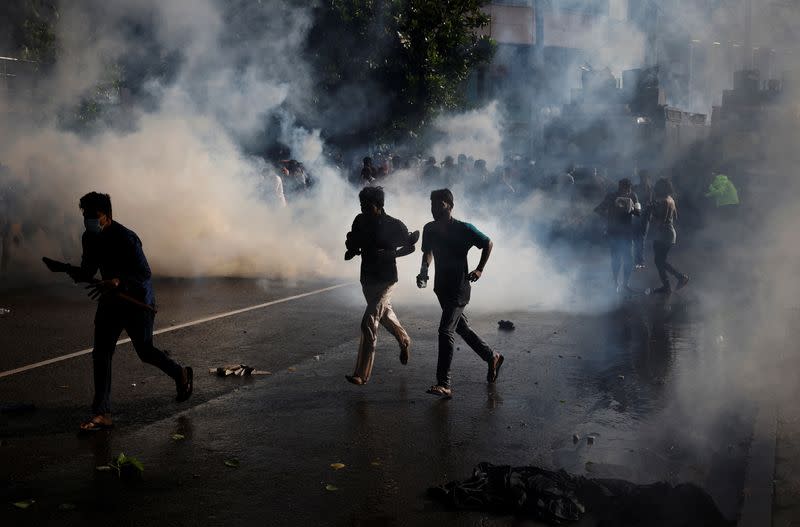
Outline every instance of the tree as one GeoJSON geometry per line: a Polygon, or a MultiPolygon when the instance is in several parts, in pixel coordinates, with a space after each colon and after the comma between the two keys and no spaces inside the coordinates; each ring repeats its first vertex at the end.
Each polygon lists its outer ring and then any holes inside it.
{"type": "Polygon", "coordinates": [[[487,4],[487,0],[324,0],[314,9],[314,22],[309,32],[306,51],[316,74],[317,102],[322,116],[328,107],[336,107],[337,111],[363,112],[362,119],[345,120],[348,130],[333,130],[333,141],[360,143],[365,139],[390,141],[405,138],[429,122],[431,118],[443,111],[464,108],[463,84],[473,70],[492,59],[493,43],[488,37],[479,34],[479,30],[489,24],[489,17],[481,8],[487,4]]]}
{"type": "Polygon", "coordinates": [[[54,28],[58,18],[57,2],[48,0],[24,0],[16,1],[0,2],[0,34],[6,35],[7,41],[2,43],[8,46],[7,52],[18,58],[28,60],[46,66],[54,63],[57,55],[56,37],[54,28]]]}

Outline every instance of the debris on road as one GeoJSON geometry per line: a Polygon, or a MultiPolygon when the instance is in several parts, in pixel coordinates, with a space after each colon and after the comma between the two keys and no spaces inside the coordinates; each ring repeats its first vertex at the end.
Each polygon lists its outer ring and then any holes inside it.
{"type": "Polygon", "coordinates": [[[221,377],[225,377],[230,375],[243,376],[249,376],[256,369],[239,363],[238,365],[227,365],[216,368],[215,372],[217,376],[221,377]]]}
{"type": "Polygon", "coordinates": [[[119,478],[125,480],[136,480],[141,479],[144,469],[143,464],[136,458],[132,456],[127,456],[123,453],[120,453],[116,460],[112,461],[109,466],[116,471],[119,478]]]}
{"type": "Polygon", "coordinates": [[[573,443],[577,443],[579,442],[581,438],[580,435],[576,434],[573,434],[573,443]]]}
{"type": "Polygon", "coordinates": [[[236,458],[230,458],[232,459],[228,459],[224,460],[225,467],[226,466],[232,468],[239,468],[240,466],[240,461],[236,458]]]}
{"type": "Polygon", "coordinates": [[[623,375],[618,375],[618,380],[624,380],[625,378],[625,376],[623,375]]]}
{"type": "Polygon", "coordinates": [[[314,355],[313,358],[315,361],[319,361],[321,357],[320,355],[314,355]]]}
{"type": "Polygon", "coordinates": [[[515,329],[514,323],[512,321],[504,320],[499,320],[498,325],[500,330],[510,331],[515,329]]]}
{"type": "MultiPolygon", "coordinates": [[[[640,485],[621,479],[595,479],[573,475],[563,470],[551,471],[533,466],[514,467],[483,462],[474,467],[472,477],[463,481],[452,481],[444,485],[428,489],[428,496],[456,509],[476,510],[504,514],[524,515],[552,525],[560,525],[580,520],[588,512],[598,524],[621,525],[621,519],[635,519],[637,524],[652,527],[671,527],[677,525],[689,527],[721,527],[732,525],[721,513],[710,496],[703,489],[691,484],[674,485],[664,482],[640,485]]],[[[587,462],[587,471],[592,464],[587,462]]]]}
{"type": "Polygon", "coordinates": [[[11,312],[11,310],[6,308],[0,308],[0,317],[3,317],[10,314],[11,312]]]}
{"type": "Polygon", "coordinates": [[[69,503],[63,503],[58,506],[58,510],[61,511],[72,511],[77,510],[77,506],[75,504],[69,503]]]}
{"type": "Polygon", "coordinates": [[[173,440],[178,441],[185,439],[185,436],[182,434],[176,433],[171,436],[171,437],[173,440]]]}
{"type": "Polygon", "coordinates": [[[593,445],[595,441],[595,436],[590,435],[588,436],[587,437],[587,444],[589,445],[593,445]]]}
{"type": "Polygon", "coordinates": [[[35,500],[33,499],[27,499],[29,500],[25,500],[13,503],[14,507],[25,510],[26,509],[28,509],[31,505],[35,504],[35,500]]]}
{"type": "Polygon", "coordinates": [[[336,491],[338,491],[338,487],[335,486],[331,484],[326,484],[325,489],[325,490],[333,492],[336,491]]]}
{"type": "Polygon", "coordinates": [[[339,470],[346,467],[346,465],[342,463],[336,462],[338,463],[333,463],[329,466],[334,470],[339,470]]]}
{"type": "Polygon", "coordinates": [[[273,372],[262,370],[258,370],[250,366],[242,364],[232,364],[228,365],[224,365],[216,368],[209,368],[209,373],[220,377],[235,376],[241,377],[248,376],[267,375],[271,375],[273,372]]]}

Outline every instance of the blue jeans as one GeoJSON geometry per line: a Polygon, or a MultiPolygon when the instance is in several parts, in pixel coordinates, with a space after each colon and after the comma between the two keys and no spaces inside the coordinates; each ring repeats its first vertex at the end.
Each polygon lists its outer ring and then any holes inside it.
{"type": "Polygon", "coordinates": [[[609,235],[609,242],[611,257],[612,274],[615,285],[619,285],[618,278],[620,267],[623,271],[623,281],[621,285],[628,286],[633,267],[633,256],[632,251],[633,245],[632,240],[630,235],[609,235]]]}

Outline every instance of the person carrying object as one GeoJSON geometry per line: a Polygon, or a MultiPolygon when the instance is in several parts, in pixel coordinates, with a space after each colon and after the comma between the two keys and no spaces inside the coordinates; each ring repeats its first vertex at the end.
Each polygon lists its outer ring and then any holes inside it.
{"type": "Polygon", "coordinates": [[[139,238],[135,233],[113,220],[110,195],[92,192],[81,197],[79,204],[84,219],[85,231],[82,237],[82,258],[80,267],[70,267],[66,272],[76,282],[89,282],[90,297],[99,301],[95,318],[94,343],[92,354],[94,377],[94,395],[91,418],[80,425],[80,432],[93,432],[109,429],[113,426],[111,411],[112,356],[123,328],[130,338],[137,354],[142,361],[157,367],[175,381],[178,403],[187,400],[193,392],[193,372],[191,367],[183,367],[153,345],[153,330],[155,314],[155,300],[151,279],[151,272],[139,238]],[[98,269],[103,280],[93,280],[98,269]]]}
{"type": "Polygon", "coordinates": [[[595,208],[595,212],[600,215],[606,217],[608,241],[610,250],[613,284],[618,293],[624,290],[630,291],[629,282],[633,267],[632,247],[634,231],[632,217],[641,215],[641,206],[636,195],[633,191],[630,180],[626,178],[619,181],[617,190],[607,194],[602,202],[595,208]],[[622,268],[622,283],[618,280],[620,268],[622,268]]]}

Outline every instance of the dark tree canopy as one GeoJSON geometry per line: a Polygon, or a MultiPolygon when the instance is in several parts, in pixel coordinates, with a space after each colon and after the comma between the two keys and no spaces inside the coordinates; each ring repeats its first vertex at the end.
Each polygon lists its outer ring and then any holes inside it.
{"type": "Polygon", "coordinates": [[[463,108],[463,84],[473,69],[491,60],[493,45],[489,38],[480,35],[478,31],[489,23],[489,17],[481,8],[489,2],[485,0],[324,0],[314,9],[314,23],[308,35],[307,52],[316,75],[315,80],[323,115],[329,105],[336,110],[361,114],[359,118],[344,119],[348,130],[332,130],[333,136],[345,140],[350,136],[355,143],[362,142],[365,136],[373,140],[390,140],[401,139],[416,131],[439,112],[463,108]]]}

